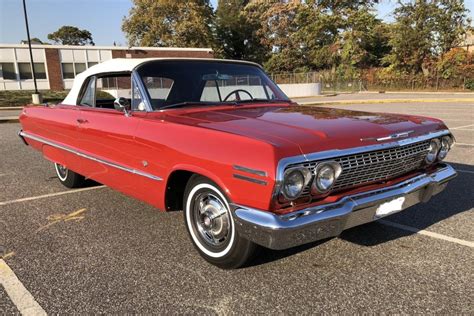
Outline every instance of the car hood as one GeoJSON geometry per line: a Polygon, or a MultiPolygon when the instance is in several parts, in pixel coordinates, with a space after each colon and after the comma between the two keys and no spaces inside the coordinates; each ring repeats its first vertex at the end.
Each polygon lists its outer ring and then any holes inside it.
{"type": "MultiPolygon", "coordinates": [[[[168,111],[165,120],[182,124],[199,126],[204,128],[227,132],[257,139],[270,143],[277,147],[293,148],[303,154],[325,150],[357,147],[384,142],[376,139],[400,133],[408,133],[409,137],[417,136],[447,128],[440,120],[426,117],[355,111],[340,109],[308,106],[290,105],[286,106],[248,106],[213,109],[198,109],[179,111],[168,111]]],[[[384,141],[393,141],[391,138],[384,141]]]]}

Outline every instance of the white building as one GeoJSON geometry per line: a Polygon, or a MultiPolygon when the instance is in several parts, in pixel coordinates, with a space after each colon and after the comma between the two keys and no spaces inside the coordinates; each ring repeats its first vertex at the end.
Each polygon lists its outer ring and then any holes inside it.
{"type": "MultiPolygon", "coordinates": [[[[114,58],[135,58],[158,57],[192,57],[213,58],[213,49],[204,48],[135,47],[130,48],[111,46],[75,46],[53,45],[32,45],[33,57],[38,89],[43,90],[57,90],[70,89],[75,75],[96,64],[114,58]]],[[[29,52],[27,44],[0,44],[0,90],[34,90],[34,85],[29,52]]]]}

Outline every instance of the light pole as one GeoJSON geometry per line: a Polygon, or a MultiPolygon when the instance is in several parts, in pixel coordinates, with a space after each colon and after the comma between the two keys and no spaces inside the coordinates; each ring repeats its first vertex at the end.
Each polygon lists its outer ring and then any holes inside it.
{"type": "Polygon", "coordinates": [[[34,104],[38,104],[42,103],[42,99],[41,95],[38,91],[37,86],[36,76],[33,57],[31,43],[29,28],[28,21],[26,5],[26,1],[24,0],[23,1],[23,5],[25,22],[26,28],[28,45],[29,47],[30,61],[34,83],[35,92],[32,96],[32,101],[34,104]]]}

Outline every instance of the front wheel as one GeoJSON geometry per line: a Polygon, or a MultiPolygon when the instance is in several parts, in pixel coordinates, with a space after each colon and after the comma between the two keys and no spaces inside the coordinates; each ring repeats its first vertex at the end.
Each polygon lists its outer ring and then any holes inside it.
{"type": "Polygon", "coordinates": [[[234,224],[233,219],[227,199],[220,189],[211,181],[206,178],[199,176],[193,176],[186,186],[184,204],[184,219],[188,232],[195,247],[203,258],[209,262],[221,268],[228,269],[238,268],[247,262],[252,256],[256,249],[256,245],[250,241],[239,236],[234,224]]]}
{"type": "Polygon", "coordinates": [[[77,188],[83,186],[85,180],[84,176],[81,175],[67,168],[63,165],[56,163],[55,162],[55,167],[56,173],[61,183],[65,186],[69,188],[77,188]]]}

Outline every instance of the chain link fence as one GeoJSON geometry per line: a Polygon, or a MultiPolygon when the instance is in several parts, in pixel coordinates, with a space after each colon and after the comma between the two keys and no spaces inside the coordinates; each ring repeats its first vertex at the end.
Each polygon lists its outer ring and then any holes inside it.
{"type": "Polygon", "coordinates": [[[412,77],[408,76],[400,77],[386,77],[380,78],[371,76],[363,75],[359,78],[349,78],[335,75],[328,72],[290,72],[286,73],[270,73],[272,80],[278,84],[290,84],[321,83],[321,92],[325,94],[346,93],[350,93],[366,91],[470,91],[474,86],[474,78],[459,76],[455,78],[446,79],[434,76],[430,77],[412,77]]]}

